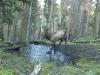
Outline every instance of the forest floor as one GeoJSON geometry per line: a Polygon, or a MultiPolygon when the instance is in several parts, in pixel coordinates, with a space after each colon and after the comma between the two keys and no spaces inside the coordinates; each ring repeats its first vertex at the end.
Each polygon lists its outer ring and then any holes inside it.
{"type": "MultiPolygon", "coordinates": [[[[100,75],[100,44],[93,43],[95,44],[68,44],[67,46],[63,45],[59,48],[59,51],[63,50],[63,53],[70,56],[75,59],[75,63],[77,64],[68,64],[60,66],[57,66],[56,63],[52,62],[46,62],[42,63],[42,68],[39,74],[40,75],[100,75]],[[77,61],[76,59],[79,57],[79,58],[77,61]]],[[[28,62],[26,58],[21,55],[20,52],[5,52],[5,47],[3,47],[3,43],[1,41],[0,43],[0,75],[30,75],[33,70],[34,70],[34,66],[38,64],[37,62],[31,63],[28,62]]]]}

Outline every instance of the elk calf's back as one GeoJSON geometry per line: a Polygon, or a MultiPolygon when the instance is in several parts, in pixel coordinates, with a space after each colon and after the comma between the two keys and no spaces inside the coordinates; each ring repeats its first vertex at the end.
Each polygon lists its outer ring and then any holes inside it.
{"type": "Polygon", "coordinates": [[[61,40],[62,38],[62,41],[65,33],[64,30],[60,30],[52,34],[51,40],[54,41],[61,40]]]}

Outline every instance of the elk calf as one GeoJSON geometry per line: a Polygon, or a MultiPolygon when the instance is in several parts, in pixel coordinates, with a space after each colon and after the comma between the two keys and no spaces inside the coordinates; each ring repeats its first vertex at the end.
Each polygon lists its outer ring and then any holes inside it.
{"type": "Polygon", "coordinates": [[[63,30],[59,30],[53,33],[50,33],[48,28],[44,28],[44,38],[45,38],[53,43],[54,49],[55,51],[55,44],[57,41],[61,41],[60,42],[58,45],[58,47],[61,45],[62,41],[65,41],[65,45],[66,45],[67,39],[67,32],[63,30]]]}

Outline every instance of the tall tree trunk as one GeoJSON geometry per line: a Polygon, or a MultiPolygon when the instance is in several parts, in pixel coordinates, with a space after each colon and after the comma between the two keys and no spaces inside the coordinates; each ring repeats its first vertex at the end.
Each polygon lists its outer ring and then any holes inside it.
{"type": "Polygon", "coordinates": [[[80,13],[81,7],[81,5],[82,1],[80,0],[71,0],[70,8],[71,6],[69,13],[69,19],[70,17],[69,21],[68,30],[68,35],[69,37],[68,38],[72,40],[74,36],[75,39],[78,35],[79,37],[80,27],[80,19],[81,11],[80,13]]]}
{"type": "Polygon", "coordinates": [[[98,38],[100,35],[100,0],[97,0],[96,9],[96,37],[98,38]]]}
{"type": "Polygon", "coordinates": [[[32,21],[31,21],[32,19],[31,15],[32,17],[32,1],[29,8],[29,13],[28,20],[27,31],[26,36],[26,40],[28,43],[30,36],[30,30],[32,26],[32,21]]]}
{"type": "Polygon", "coordinates": [[[3,21],[4,17],[3,19],[4,15],[4,5],[3,0],[1,0],[0,5],[0,17],[1,15],[0,20],[0,39],[4,39],[3,30],[3,21]]]}

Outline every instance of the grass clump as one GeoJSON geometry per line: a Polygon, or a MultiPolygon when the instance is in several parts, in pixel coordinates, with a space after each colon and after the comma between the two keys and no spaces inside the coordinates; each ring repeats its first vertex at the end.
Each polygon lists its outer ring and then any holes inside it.
{"type": "Polygon", "coordinates": [[[40,75],[54,75],[52,71],[51,71],[54,66],[55,66],[54,63],[53,63],[46,62],[42,64],[42,68],[40,72],[40,75]]]}
{"type": "Polygon", "coordinates": [[[81,59],[77,64],[77,66],[78,68],[83,70],[86,74],[87,75],[91,74],[92,75],[96,75],[100,74],[100,64],[96,63],[96,61],[92,61],[84,59],[81,59]]]}
{"type": "Polygon", "coordinates": [[[7,64],[1,63],[0,66],[0,75],[14,75],[14,71],[12,67],[10,67],[12,66],[7,64]]]}

